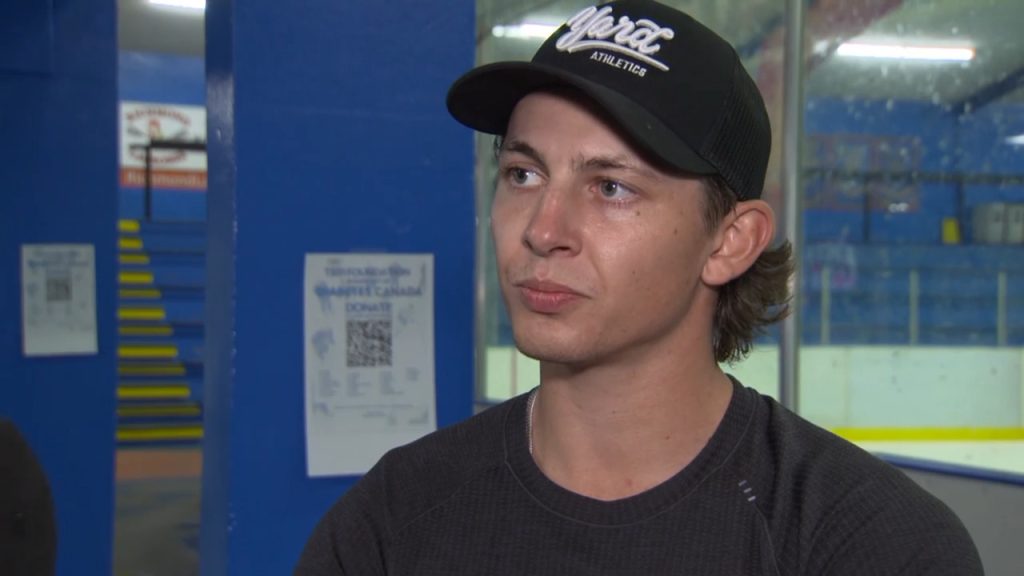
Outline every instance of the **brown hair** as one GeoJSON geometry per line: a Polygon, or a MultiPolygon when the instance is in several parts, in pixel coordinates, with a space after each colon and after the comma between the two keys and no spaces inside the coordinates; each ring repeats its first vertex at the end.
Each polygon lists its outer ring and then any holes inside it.
{"type": "MultiPolygon", "coordinates": [[[[784,318],[789,314],[791,297],[789,289],[789,281],[794,271],[791,244],[786,240],[780,244],[763,252],[746,272],[719,288],[718,298],[713,323],[713,343],[715,359],[719,362],[734,362],[742,359],[750,352],[754,337],[763,333],[765,327],[784,318]]],[[[703,178],[705,197],[704,223],[709,233],[714,233],[723,217],[735,208],[738,201],[736,194],[732,191],[722,177],[716,174],[703,178]]]]}

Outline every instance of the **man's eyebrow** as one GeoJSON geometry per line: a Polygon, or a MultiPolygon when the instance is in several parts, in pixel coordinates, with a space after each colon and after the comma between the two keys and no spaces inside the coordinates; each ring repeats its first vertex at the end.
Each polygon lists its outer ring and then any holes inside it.
{"type": "Polygon", "coordinates": [[[514,140],[505,140],[502,144],[498,154],[508,152],[521,154],[529,158],[541,166],[546,166],[542,158],[540,153],[533,147],[524,141],[512,139],[514,140]]]}
{"type": "Polygon", "coordinates": [[[605,156],[579,157],[574,160],[574,169],[577,171],[594,170],[621,170],[633,172],[651,179],[660,179],[661,177],[658,172],[628,156],[622,155],[616,155],[614,156],[605,156]]]}
{"type": "MultiPolygon", "coordinates": [[[[657,180],[662,178],[659,172],[639,162],[633,157],[622,154],[613,155],[579,156],[573,160],[573,170],[577,172],[596,170],[619,170],[633,172],[644,177],[657,180]]],[[[521,140],[504,140],[498,153],[515,153],[524,155],[542,167],[547,168],[540,152],[529,144],[521,140]]]]}

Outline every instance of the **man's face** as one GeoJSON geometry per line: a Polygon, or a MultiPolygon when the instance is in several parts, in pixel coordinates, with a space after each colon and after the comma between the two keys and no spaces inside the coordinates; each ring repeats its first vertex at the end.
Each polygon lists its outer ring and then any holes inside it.
{"type": "Polygon", "coordinates": [[[540,92],[525,97],[515,108],[499,155],[499,179],[491,212],[500,282],[518,347],[526,354],[544,361],[582,367],[608,362],[642,360],[652,353],[682,354],[697,339],[709,339],[714,298],[701,280],[702,267],[714,244],[701,221],[703,186],[698,180],[667,174],[645,161],[616,131],[582,103],[567,96],[540,92]]]}

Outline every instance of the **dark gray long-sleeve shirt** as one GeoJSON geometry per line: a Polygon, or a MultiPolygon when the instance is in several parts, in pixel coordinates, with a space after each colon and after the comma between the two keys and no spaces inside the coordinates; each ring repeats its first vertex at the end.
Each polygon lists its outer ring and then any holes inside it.
{"type": "Polygon", "coordinates": [[[294,573],[301,576],[372,575],[496,575],[877,576],[889,575],[974,576],[982,574],[980,558],[961,521],[941,502],[920,488],[901,472],[851,444],[803,420],[766,397],[737,384],[729,408],[713,437],[694,461],[668,481],[642,494],[608,503],[570,492],[547,479],[534,463],[527,447],[525,395],[389,453],[323,517],[311,536],[294,573]]]}

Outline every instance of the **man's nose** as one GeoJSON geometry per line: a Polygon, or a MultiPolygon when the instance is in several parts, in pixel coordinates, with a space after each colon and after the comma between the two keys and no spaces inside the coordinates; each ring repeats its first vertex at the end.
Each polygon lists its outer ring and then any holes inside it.
{"type": "Polygon", "coordinates": [[[523,243],[537,255],[550,256],[561,254],[571,255],[579,252],[579,221],[581,214],[570,189],[550,185],[539,194],[532,214],[523,236],[523,243]]]}

